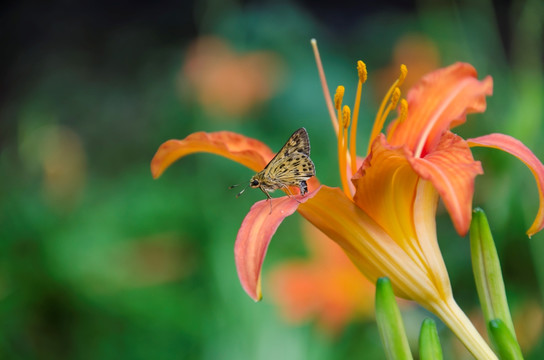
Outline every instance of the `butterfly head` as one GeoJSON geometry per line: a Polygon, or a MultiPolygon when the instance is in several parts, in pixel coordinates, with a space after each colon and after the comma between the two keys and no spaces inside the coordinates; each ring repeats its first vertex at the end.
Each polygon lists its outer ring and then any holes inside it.
{"type": "Polygon", "coordinates": [[[252,188],[258,188],[260,186],[260,182],[259,179],[256,178],[256,176],[254,176],[250,179],[249,186],[252,188]]]}

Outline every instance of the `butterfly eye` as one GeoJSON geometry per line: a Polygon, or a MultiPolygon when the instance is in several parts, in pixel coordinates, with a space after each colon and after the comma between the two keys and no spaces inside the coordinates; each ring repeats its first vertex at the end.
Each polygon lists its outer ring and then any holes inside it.
{"type": "Polygon", "coordinates": [[[259,186],[259,181],[257,179],[253,179],[250,183],[250,186],[255,187],[259,186]]]}

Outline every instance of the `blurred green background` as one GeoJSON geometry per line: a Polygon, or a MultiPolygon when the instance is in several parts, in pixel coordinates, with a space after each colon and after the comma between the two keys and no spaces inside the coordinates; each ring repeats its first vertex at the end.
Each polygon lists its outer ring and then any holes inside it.
{"type": "MultiPolygon", "coordinates": [[[[378,102],[397,75],[399,63],[407,63],[411,84],[427,71],[462,60],[475,65],[481,79],[488,74],[494,78],[494,91],[485,114],[470,115],[468,123],[455,131],[469,138],[497,131],[518,137],[543,160],[543,34],[544,13],[542,1],[398,1],[341,6],[331,2],[182,1],[114,2],[85,0],[77,2],[13,1],[2,10],[1,35],[3,42],[0,128],[0,359],[384,359],[373,315],[356,314],[333,334],[319,327],[312,318],[297,322],[284,316],[279,305],[271,299],[267,278],[274,267],[291,259],[308,256],[298,213],[284,221],[275,235],[264,266],[264,300],[256,305],[241,289],[234,266],[233,245],[239,225],[252,204],[264,196],[258,191],[247,191],[239,200],[227,186],[247,181],[252,174],[247,168],[212,155],[192,155],[172,165],[159,180],[152,180],[148,163],[161,143],[172,138],[180,139],[195,131],[232,130],[261,140],[277,151],[292,132],[303,125],[309,132],[319,180],[337,186],[336,146],[309,42],[317,38],[331,90],[341,83],[346,87],[346,103],[350,103],[356,88],[356,60],[366,61],[370,79],[364,87],[358,149],[364,149],[378,102]]],[[[538,192],[528,168],[510,156],[493,150],[475,149],[474,154],[483,164],[485,174],[477,178],[474,205],[486,210],[496,240],[517,332],[528,359],[544,359],[542,297],[544,286],[544,239],[541,233],[528,240],[525,234],[537,210],[538,192]]],[[[438,217],[439,241],[449,270],[456,299],[475,323],[482,323],[470,265],[468,238],[459,238],[443,208],[438,217]]],[[[446,327],[438,325],[446,359],[471,358],[446,327]]],[[[415,305],[402,310],[414,350],[421,321],[428,313],[415,305]]]]}

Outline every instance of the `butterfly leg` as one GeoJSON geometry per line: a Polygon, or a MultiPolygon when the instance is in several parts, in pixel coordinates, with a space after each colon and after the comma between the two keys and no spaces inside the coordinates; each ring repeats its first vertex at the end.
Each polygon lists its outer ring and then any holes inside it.
{"type": "Polygon", "coordinates": [[[269,201],[270,205],[270,211],[269,215],[270,214],[272,213],[272,198],[268,192],[267,190],[262,187],[260,187],[260,188],[267,197],[267,201],[269,201]]]}
{"type": "Polygon", "coordinates": [[[299,204],[301,202],[297,200],[299,199],[296,199],[295,195],[291,193],[291,192],[288,186],[283,184],[282,183],[282,188],[285,189],[286,193],[289,197],[293,197],[299,204]]]}

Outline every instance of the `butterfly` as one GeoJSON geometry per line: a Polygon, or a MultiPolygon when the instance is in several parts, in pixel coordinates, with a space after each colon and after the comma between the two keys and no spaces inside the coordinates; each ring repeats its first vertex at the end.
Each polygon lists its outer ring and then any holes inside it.
{"type": "MultiPolygon", "coordinates": [[[[298,186],[302,195],[308,193],[307,180],[316,174],[314,165],[310,157],[310,145],[308,133],[305,128],[300,128],[292,134],[285,144],[270,162],[266,166],[263,170],[254,175],[249,182],[250,188],[259,188],[264,192],[268,199],[271,199],[270,193],[278,189],[285,189],[289,196],[294,195],[289,191],[289,186],[298,186]]],[[[236,196],[239,197],[245,190],[247,186],[236,196]]]]}

